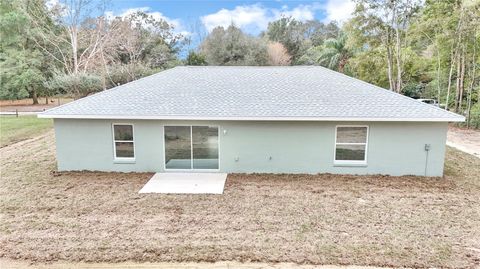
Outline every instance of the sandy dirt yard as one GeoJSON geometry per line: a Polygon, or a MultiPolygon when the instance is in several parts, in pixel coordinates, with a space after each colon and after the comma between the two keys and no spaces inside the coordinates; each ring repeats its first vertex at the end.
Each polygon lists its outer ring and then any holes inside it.
{"type": "Polygon", "coordinates": [[[480,159],[453,149],[447,150],[445,178],[371,176],[234,174],[228,176],[224,195],[184,195],[138,194],[138,190],[147,182],[151,174],[81,172],[55,173],[53,131],[45,135],[1,148],[0,217],[0,258],[21,260],[36,263],[61,262],[106,263],[129,262],[210,262],[225,261],[270,263],[287,262],[300,264],[369,265],[376,266],[474,268],[480,266],[480,159]]]}
{"type": "Polygon", "coordinates": [[[0,259],[0,268],[5,269],[379,269],[384,267],[358,266],[316,265],[285,263],[269,263],[247,262],[247,263],[232,261],[208,263],[204,262],[187,262],[169,263],[165,262],[149,263],[122,262],[120,263],[88,263],[78,262],[74,263],[68,262],[52,262],[44,264],[34,263],[28,263],[24,261],[0,259]]]}
{"type": "Polygon", "coordinates": [[[16,112],[14,111],[23,112],[39,112],[70,102],[74,100],[71,98],[50,98],[47,104],[45,98],[39,98],[38,100],[39,104],[33,105],[33,99],[11,100],[0,100],[0,112],[16,112]]]}
{"type": "Polygon", "coordinates": [[[451,146],[480,158],[480,130],[460,128],[452,126],[450,126],[447,135],[447,145],[451,146]]]}

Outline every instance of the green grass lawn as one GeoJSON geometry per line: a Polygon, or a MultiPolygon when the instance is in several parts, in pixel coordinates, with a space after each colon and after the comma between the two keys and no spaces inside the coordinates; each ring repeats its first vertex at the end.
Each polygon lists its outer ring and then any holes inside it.
{"type": "Polygon", "coordinates": [[[35,137],[48,131],[52,129],[53,123],[52,119],[40,119],[35,116],[21,116],[17,117],[13,116],[0,116],[0,147],[2,147],[24,140],[35,137]]]}

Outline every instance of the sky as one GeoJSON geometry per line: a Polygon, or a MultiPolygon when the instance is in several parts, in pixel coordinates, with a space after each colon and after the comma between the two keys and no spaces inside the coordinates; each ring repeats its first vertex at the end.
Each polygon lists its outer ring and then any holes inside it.
{"type": "Polygon", "coordinates": [[[352,0],[289,1],[280,0],[262,1],[200,1],[189,1],[185,0],[175,1],[131,0],[112,0],[106,12],[108,16],[123,16],[140,10],[167,21],[175,26],[175,31],[191,37],[194,41],[207,33],[217,26],[222,26],[226,27],[232,23],[248,34],[257,35],[266,29],[269,22],[285,16],[290,16],[298,20],[303,21],[314,19],[327,23],[333,20],[341,22],[348,19],[354,8],[352,0]]]}

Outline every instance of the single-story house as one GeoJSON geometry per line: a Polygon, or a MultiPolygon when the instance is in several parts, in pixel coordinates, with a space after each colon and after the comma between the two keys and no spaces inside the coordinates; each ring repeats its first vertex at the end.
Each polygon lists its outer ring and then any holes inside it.
{"type": "Polygon", "coordinates": [[[314,66],[276,67],[199,67],[184,66],[173,68],[75,101],[40,113],[39,118],[54,118],[58,170],[134,171],[138,172],[201,171],[235,173],[309,173],[375,174],[442,176],[443,172],[447,126],[448,122],[462,122],[464,117],[325,68],[314,66]]]}

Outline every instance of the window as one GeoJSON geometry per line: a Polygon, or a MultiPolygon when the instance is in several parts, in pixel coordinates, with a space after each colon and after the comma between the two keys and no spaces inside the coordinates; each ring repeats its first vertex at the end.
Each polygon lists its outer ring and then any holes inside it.
{"type": "Polygon", "coordinates": [[[336,131],[335,154],[335,163],[340,164],[366,164],[367,158],[368,126],[337,126],[336,131]]]}
{"type": "Polygon", "coordinates": [[[114,155],[115,159],[135,159],[134,148],[134,144],[133,125],[129,124],[113,124],[114,147],[114,155]]]}

